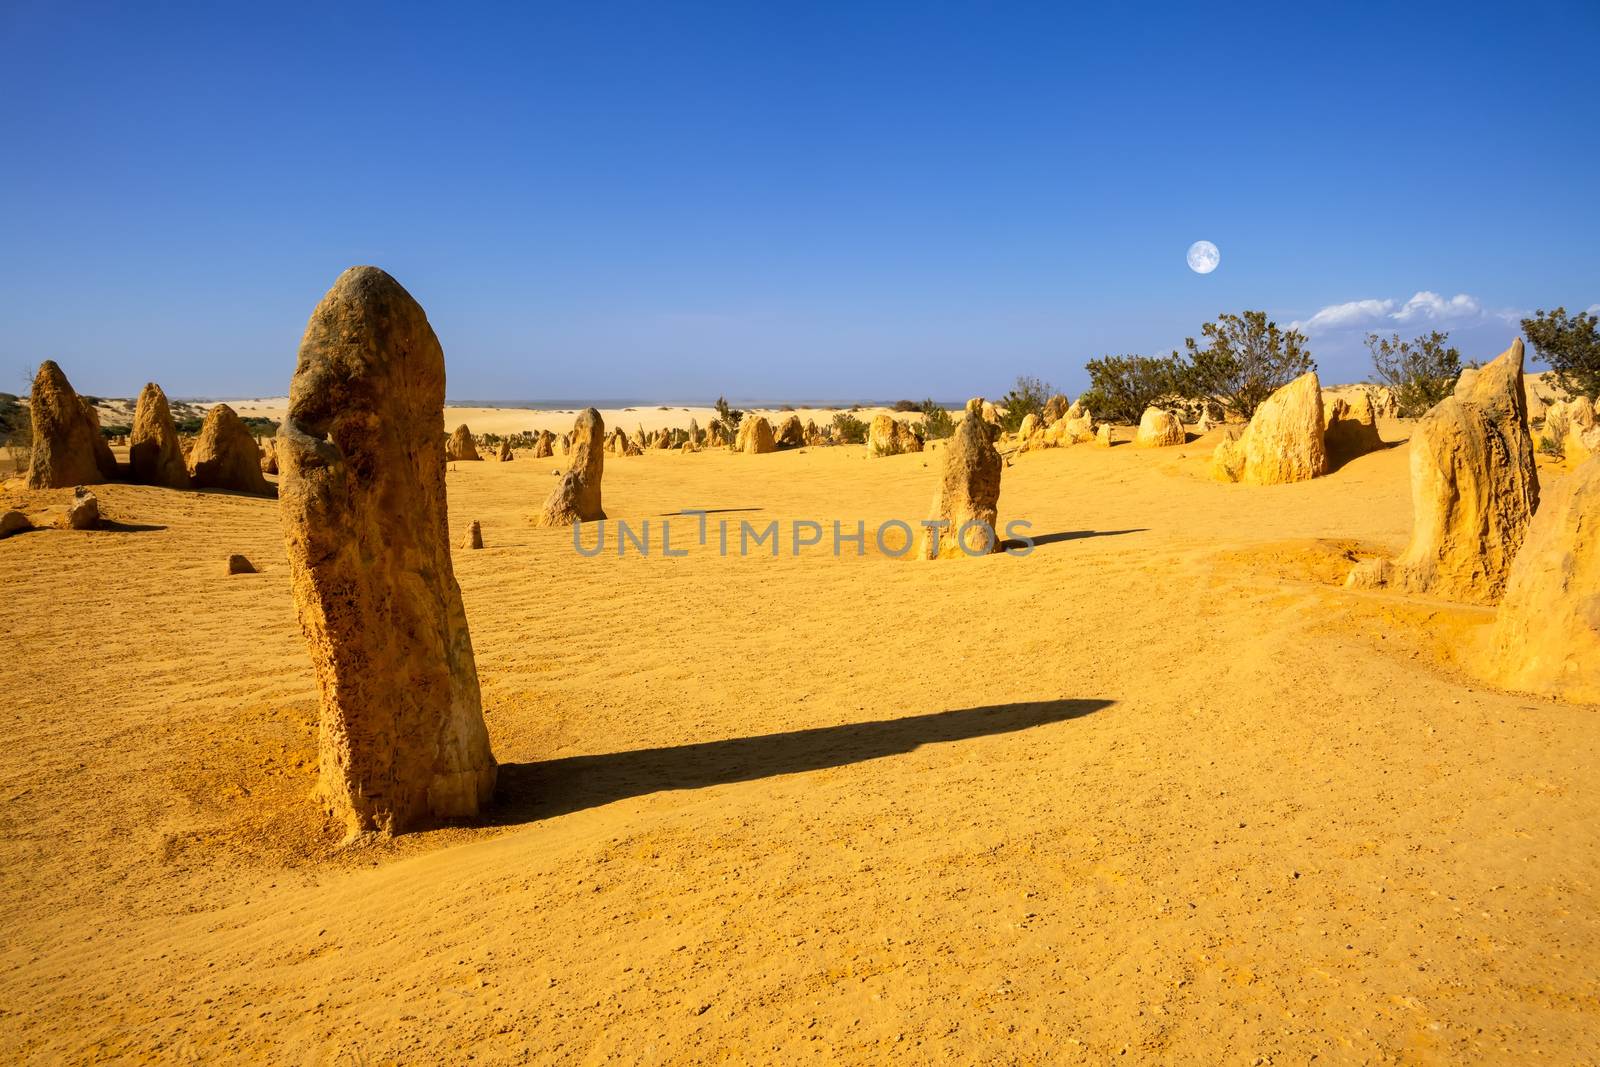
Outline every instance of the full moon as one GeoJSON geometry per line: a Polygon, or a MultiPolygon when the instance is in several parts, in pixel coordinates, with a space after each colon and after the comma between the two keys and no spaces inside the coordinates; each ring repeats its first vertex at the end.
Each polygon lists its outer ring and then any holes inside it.
{"type": "Polygon", "coordinates": [[[1207,240],[1200,240],[1193,243],[1187,251],[1187,262],[1190,269],[1199,274],[1207,274],[1215,270],[1220,261],[1220,252],[1215,244],[1207,240]]]}

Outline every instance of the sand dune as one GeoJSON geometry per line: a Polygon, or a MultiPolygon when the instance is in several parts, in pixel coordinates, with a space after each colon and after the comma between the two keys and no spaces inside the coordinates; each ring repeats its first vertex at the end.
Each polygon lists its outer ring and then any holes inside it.
{"type": "MultiPolygon", "coordinates": [[[[577,557],[568,531],[534,529],[527,520],[552,485],[552,461],[461,464],[449,474],[451,538],[478,519],[489,547],[456,556],[502,781],[493,819],[345,851],[307,801],[315,775],[316,687],[294,617],[274,501],[110,484],[96,491],[117,529],[78,534],[47,530],[0,541],[9,725],[3,768],[4,1044],[18,1060],[265,1060],[289,1062],[750,1062],[818,1056],[840,1062],[1228,1062],[1580,1062],[1600,1057],[1600,794],[1592,785],[1600,738],[1596,710],[1490,691],[1464,670],[1489,611],[1340,588],[1351,559],[1403,546],[1411,528],[1406,449],[1390,448],[1309,483],[1261,488],[1209,482],[1206,441],[1166,450],[1070,448],[1023,455],[1004,473],[1000,519],[1028,518],[1041,541],[1033,554],[925,564],[879,554],[724,558],[673,530],[686,558],[577,557]],[[228,553],[247,553],[262,573],[225,577],[228,553]]],[[[858,446],[755,455],[654,453],[606,462],[606,508],[637,526],[694,506],[729,520],[912,521],[927,514],[938,452],[869,460],[858,446]]],[[[39,509],[71,491],[24,493],[11,482],[4,504],[39,509]]],[[[462,414],[479,432],[527,427],[462,414]]]]}

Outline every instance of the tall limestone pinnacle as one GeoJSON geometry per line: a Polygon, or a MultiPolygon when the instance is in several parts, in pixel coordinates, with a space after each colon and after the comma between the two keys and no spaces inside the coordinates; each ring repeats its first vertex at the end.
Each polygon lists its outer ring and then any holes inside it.
{"type": "Polygon", "coordinates": [[[319,793],[351,832],[400,832],[438,819],[477,815],[493,795],[497,767],[489,746],[469,629],[451,561],[446,507],[443,415],[445,376],[442,349],[421,307],[392,277],[372,266],[347,269],[313,311],[301,344],[286,417],[279,430],[280,498],[294,597],[321,691],[319,793]]]}

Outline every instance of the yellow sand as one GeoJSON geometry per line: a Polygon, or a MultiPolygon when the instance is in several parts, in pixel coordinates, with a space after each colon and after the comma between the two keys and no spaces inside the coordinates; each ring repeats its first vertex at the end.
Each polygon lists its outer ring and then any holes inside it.
{"type": "MultiPolygon", "coordinates": [[[[571,431],[579,409],[535,409],[452,406],[445,407],[443,425],[447,431],[465,423],[473,433],[507,435],[522,432],[547,430],[559,434],[571,431]]],[[[641,427],[647,431],[669,428],[686,428],[692,418],[703,430],[717,414],[712,407],[650,406],[599,409],[607,430],[619,427],[630,433],[641,427]]],[[[836,414],[847,408],[817,408],[800,407],[787,409],[751,408],[753,413],[765,416],[774,425],[793,414],[803,422],[815,421],[819,427],[831,424],[836,414]]],[[[261,417],[281,421],[287,409],[287,397],[227,401],[241,417],[261,417]]],[[[868,423],[875,414],[891,411],[884,407],[862,407],[851,410],[854,417],[868,423]]],[[[920,415],[898,414],[901,419],[920,420],[920,415]]]]}
{"type": "MultiPolygon", "coordinates": [[[[479,519],[489,548],[456,555],[502,784],[492,820],[343,851],[306,798],[314,780],[316,691],[294,615],[273,501],[115,485],[97,488],[110,532],[43,531],[0,541],[7,732],[0,756],[4,824],[0,1044],[9,1060],[328,1063],[573,1062],[1107,1063],[1594,1062],[1600,1051],[1600,711],[1486,690],[1462,662],[1490,612],[1339,587],[1352,557],[1402,547],[1411,526],[1405,447],[1366,457],[1320,481],[1268,489],[1208,482],[1205,442],[1166,450],[1075,448],[1023,455],[1005,472],[1000,511],[1054,537],[1027,556],[923,563],[884,557],[722,558],[673,523],[683,559],[575,556],[568,534],[526,522],[552,484],[553,461],[462,463],[449,475],[452,539],[479,519]],[[230,552],[245,552],[263,573],[226,577],[230,552]]],[[[940,452],[871,460],[847,446],[763,455],[654,453],[606,462],[605,506],[635,524],[693,506],[753,520],[922,518],[929,508],[940,452]]],[[[41,512],[70,492],[24,494],[12,484],[1,503],[41,512]]]]}

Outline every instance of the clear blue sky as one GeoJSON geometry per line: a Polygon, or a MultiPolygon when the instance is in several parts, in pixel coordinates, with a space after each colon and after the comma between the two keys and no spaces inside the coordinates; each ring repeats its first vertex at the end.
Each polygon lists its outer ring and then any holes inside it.
{"type": "Polygon", "coordinates": [[[83,392],[130,396],[149,378],[179,397],[282,394],[309,310],[344,266],[367,262],[387,268],[423,303],[445,347],[452,398],[816,399],[997,396],[1022,372],[1077,392],[1092,355],[1167,350],[1219,311],[1264,308],[1286,323],[1358,300],[1315,321],[1312,345],[1328,381],[1364,376],[1363,329],[1451,327],[1468,357],[1491,356],[1511,340],[1518,311],[1600,303],[1600,4],[1435,5],[577,4],[565,5],[125,4],[0,1],[0,390],[22,391],[22,368],[53,356],[83,392]],[[1222,266],[1208,277],[1189,272],[1183,253],[1199,237],[1221,246],[1222,266]]]}

